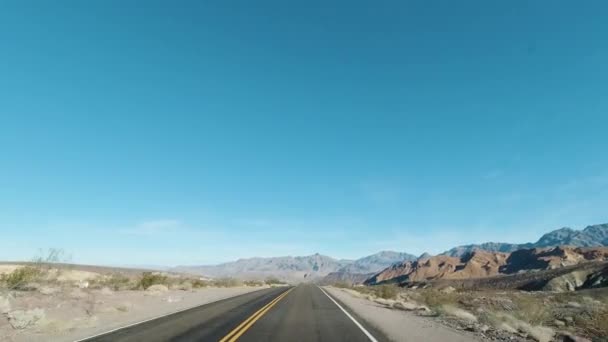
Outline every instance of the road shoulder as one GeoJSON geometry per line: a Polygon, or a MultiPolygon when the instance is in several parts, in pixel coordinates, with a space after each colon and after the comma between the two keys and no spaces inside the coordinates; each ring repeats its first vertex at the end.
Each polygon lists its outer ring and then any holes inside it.
{"type": "Polygon", "coordinates": [[[387,308],[362,298],[358,298],[341,289],[330,287],[323,287],[323,289],[342,304],[350,312],[355,314],[357,318],[364,320],[372,329],[376,329],[383,333],[389,339],[395,341],[411,342],[418,341],[441,342],[446,341],[463,342],[480,341],[478,337],[454,330],[434,322],[429,318],[419,317],[405,311],[387,308]]]}

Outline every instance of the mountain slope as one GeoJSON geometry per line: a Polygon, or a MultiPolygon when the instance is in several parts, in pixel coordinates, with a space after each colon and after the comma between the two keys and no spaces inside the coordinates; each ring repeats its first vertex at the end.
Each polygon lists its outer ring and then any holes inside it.
{"type": "Polygon", "coordinates": [[[589,226],[582,230],[576,230],[566,227],[558,229],[543,235],[537,242],[533,243],[516,244],[506,243],[491,242],[480,244],[474,244],[455,247],[441,254],[456,257],[462,256],[476,250],[483,250],[487,251],[508,253],[523,249],[561,246],[588,247],[593,247],[608,246],[608,224],[600,224],[589,226]]]}
{"type": "Polygon", "coordinates": [[[339,272],[344,279],[356,279],[362,281],[371,275],[395,263],[399,263],[408,260],[415,260],[414,256],[409,254],[390,251],[384,251],[355,260],[338,260],[324,255],[316,254],[310,256],[258,258],[249,258],[211,266],[179,266],[173,269],[174,271],[191,273],[214,277],[235,277],[243,279],[263,279],[271,276],[290,281],[301,281],[318,279],[334,272],[339,272]]]}
{"type": "Polygon", "coordinates": [[[236,261],[210,266],[179,266],[174,269],[176,271],[199,274],[214,277],[236,277],[244,279],[261,279],[271,276],[290,281],[302,281],[308,279],[312,279],[324,276],[341,268],[353,262],[346,260],[338,260],[317,253],[313,255],[292,257],[292,256],[264,258],[258,257],[254,258],[240,259],[236,261]]]}
{"type": "Polygon", "coordinates": [[[339,269],[339,272],[357,274],[364,274],[377,272],[395,263],[399,263],[399,262],[415,260],[415,256],[407,253],[388,251],[382,251],[375,254],[364,257],[356,260],[352,263],[345,266],[339,269]]]}
{"type": "Polygon", "coordinates": [[[514,274],[536,270],[550,270],[579,264],[589,261],[608,261],[608,247],[579,247],[559,246],[560,247],[523,249],[510,253],[492,252],[481,250],[476,250],[459,258],[446,255],[440,255],[428,258],[396,264],[376,274],[364,283],[372,285],[387,282],[406,283],[445,279],[468,279],[485,278],[500,275],[514,274]]]}

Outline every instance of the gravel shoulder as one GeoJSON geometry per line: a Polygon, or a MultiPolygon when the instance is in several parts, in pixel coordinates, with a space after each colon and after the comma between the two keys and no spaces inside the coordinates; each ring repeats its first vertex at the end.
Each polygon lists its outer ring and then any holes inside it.
{"type": "Polygon", "coordinates": [[[431,320],[431,319],[417,316],[409,312],[388,308],[363,298],[355,297],[350,293],[342,289],[330,287],[323,288],[343,303],[360,317],[384,333],[389,338],[394,341],[405,342],[414,342],[418,341],[439,342],[447,341],[460,342],[483,341],[476,336],[467,334],[463,332],[451,329],[431,320]]]}

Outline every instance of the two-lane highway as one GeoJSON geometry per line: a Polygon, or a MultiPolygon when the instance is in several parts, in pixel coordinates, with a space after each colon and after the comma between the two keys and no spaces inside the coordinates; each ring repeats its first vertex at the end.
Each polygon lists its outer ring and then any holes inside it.
{"type": "Polygon", "coordinates": [[[320,288],[311,284],[303,284],[296,287],[282,287],[261,290],[208,304],[87,339],[92,342],[111,341],[219,341],[223,342],[278,341],[386,341],[385,337],[348,311],[342,305],[320,288]]]}

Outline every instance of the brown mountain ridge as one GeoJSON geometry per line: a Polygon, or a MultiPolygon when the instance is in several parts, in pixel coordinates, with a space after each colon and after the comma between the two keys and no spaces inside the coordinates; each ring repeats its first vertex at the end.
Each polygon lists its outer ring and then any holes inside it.
{"type": "Polygon", "coordinates": [[[459,257],[441,255],[423,258],[413,261],[407,261],[393,265],[367,279],[365,283],[369,285],[387,283],[397,283],[402,284],[447,279],[475,279],[506,275],[520,274],[534,271],[551,270],[591,262],[604,262],[608,260],[608,247],[583,247],[557,246],[559,247],[522,249],[510,253],[492,252],[481,250],[476,250],[459,257]]]}

